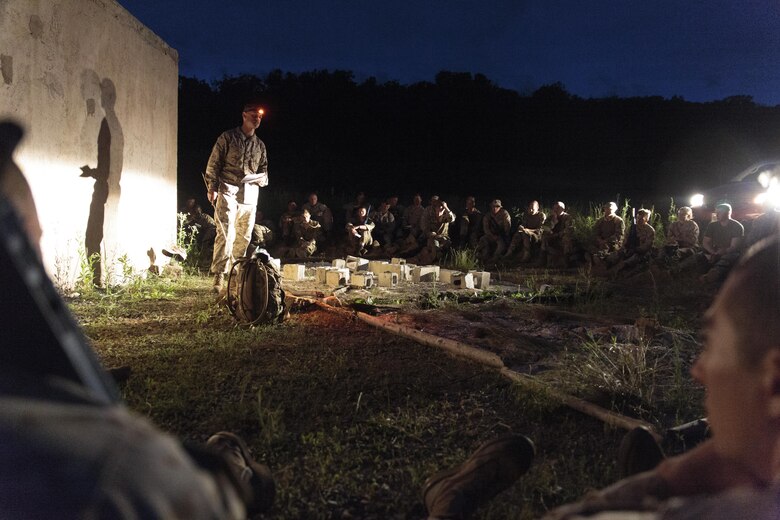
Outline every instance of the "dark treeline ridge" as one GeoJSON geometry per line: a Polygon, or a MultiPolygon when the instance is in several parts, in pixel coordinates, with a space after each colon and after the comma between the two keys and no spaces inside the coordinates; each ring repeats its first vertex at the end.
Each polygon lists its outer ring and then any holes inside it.
{"type": "Polygon", "coordinates": [[[252,75],[226,77],[212,84],[181,76],[179,86],[179,183],[181,196],[203,192],[200,177],[217,134],[240,123],[241,104],[249,98],[259,98],[268,109],[259,133],[268,146],[272,187],[293,192],[354,193],[360,189],[378,197],[394,193],[472,193],[484,197],[602,200],[619,193],[637,200],[655,201],[688,194],[691,190],[723,182],[755,161],[780,157],[780,107],[757,106],[749,96],[736,96],[708,103],[693,103],[678,97],[667,99],[660,97],[584,99],[571,94],[559,83],[544,86],[529,95],[498,87],[482,74],[441,71],[433,81],[404,85],[395,82],[379,83],[372,77],[358,84],[352,72],[320,70],[296,74],[274,70],[263,77],[252,75]]]}

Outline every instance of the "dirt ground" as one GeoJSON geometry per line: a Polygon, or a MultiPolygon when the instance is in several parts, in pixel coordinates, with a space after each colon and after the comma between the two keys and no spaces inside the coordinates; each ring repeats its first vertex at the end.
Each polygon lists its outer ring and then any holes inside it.
{"type": "MultiPolygon", "coordinates": [[[[698,400],[695,388],[671,386],[669,374],[675,366],[683,372],[695,353],[691,349],[670,358],[672,339],[695,324],[708,296],[694,293],[656,294],[649,291],[619,290],[607,284],[582,280],[580,273],[500,273],[502,284],[490,291],[453,291],[440,285],[419,286],[410,291],[348,291],[338,294],[342,312],[332,312],[299,300],[283,324],[253,328],[238,326],[223,306],[215,304],[207,278],[193,277],[148,283],[125,293],[84,295],[69,302],[106,366],[131,366],[132,374],[121,390],[129,406],[180,438],[201,443],[214,431],[228,429],[243,435],[258,458],[269,464],[279,485],[276,506],[265,518],[420,518],[425,514],[418,492],[427,475],[461,461],[482,442],[507,432],[527,435],[536,443],[538,456],[529,474],[479,512],[477,518],[531,518],[614,480],[616,449],[623,432],[559,404],[544,393],[517,387],[491,369],[370,326],[355,317],[356,310],[495,353],[509,367],[623,413],[651,421],[660,428],[697,416],[698,406],[682,407],[668,397],[680,393],[685,404],[698,400]],[[609,393],[585,376],[569,370],[592,352],[580,348],[588,340],[620,355],[637,343],[636,319],[651,314],[654,320],[642,358],[629,360],[644,370],[626,379],[624,394],[608,379],[609,393]]],[[[326,291],[309,283],[285,288],[303,296],[326,291]]]]}

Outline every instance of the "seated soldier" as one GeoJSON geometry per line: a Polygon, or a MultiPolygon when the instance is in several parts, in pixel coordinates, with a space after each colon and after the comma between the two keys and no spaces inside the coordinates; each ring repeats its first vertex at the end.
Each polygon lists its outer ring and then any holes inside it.
{"type": "Polygon", "coordinates": [[[389,206],[389,211],[393,214],[395,222],[395,229],[394,240],[401,237],[403,231],[402,228],[403,218],[405,207],[399,204],[399,197],[396,195],[392,195],[387,199],[389,206]]]}
{"type": "Polygon", "coordinates": [[[625,225],[623,219],[616,214],[617,206],[616,202],[609,202],[603,206],[603,211],[604,215],[596,221],[593,229],[594,233],[594,242],[590,248],[590,259],[603,258],[610,254],[619,250],[622,244],[625,231],[625,225]]]}
{"type": "Polygon", "coordinates": [[[307,258],[312,256],[317,250],[317,242],[322,233],[322,228],[319,222],[312,219],[308,209],[303,209],[300,215],[294,219],[292,232],[294,237],[295,243],[288,251],[287,255],[296,258],[307,258]]]}
{"type": "MultiPolygon", "coordinates": [[[[705,316],[705,346],[690,373],[707,389],[705,405],[712,437],[685,454],[663,460],[656,468],[622,480],[607,488],[587,495],[579,502],[554,509],[546,518],[553,520],[590,518],[601,520],[620,518],[653,519],[777,519],[780,490],[780,319],[780,237],[776,234],[753,247],[731,273],[705,316]]],[[[479,506],[513,483],[529,466],[533,452],[529,441],[517,436],[484,444],[461,466],[428,479],[423,489],[423,498],[430,518],[465,518],[479,506]]]]}
{"type": "Polygon", "coordinates": [[[362,256],[368,253],[369,249],[373,244],[372,232],[375,225],[368,217],[366,207],[362,206],[357,208],[354,215],[346,225],[347,238],[346,253],[350,255],[358,256],[362,256]]]}
{"type": "Polygon", "coordinates": [[[482,213],[476,206],[475,197],[470,195],[466,197],[465,208],[461,214],[458,221],[458,247],[467,247],[476,248],[482,233],[482,213]]]}
{"type": "MultiPolygon", "coordinates": [[[[623,242],[621,249],[606,256],[603,260],[607,267],[615,274],[625,270],[624,274],[633,274],[636,268],[651,256],[655,235],[655,229],[648,223],[651,213],[648,209],[639,209],[636,213],[636,225],[632,227],[623,242]]],[[[596,260],[599,261],[597,256],[596,260]]]]}
{"type": "Polygon", "coordinates": [[[525,263],[531,261],[532,251],[532,247],[537,245],[541,242],[542,228],[547,216],[539,210],[539,202],[535,200],[530,202],[522,218],[522,222],[519,225],[504,256],[505,259],[510,259],[517,251],[522,250],[522,255],[519,261],[525,263]]]}
{"type": "Polygon", "coordinates": [[[375,223],[375,229],[373,233],[377,242],[383,247],[388,248],[392,245],[394,238],[396,227],[396,223],[394,215],[390,211],[390,205],[388,201],[383,201],[376,210],[372,211],[368,218],[375,223]]]}
{"type": "Polygon", "coordinates": [[[409,255],[414,254],[420,249],[422,240],[421,233],[421,221],[425,210],[422,205],[422,198],[419,193],[414,195],[412,205],[407,207],[404,211],[402,222],[402,235],[399,240],[398,244],[399,254],[404,255],[409,255]]]}
{"type": "Polygon", "coordinates": [[[201,207],[197,204],[194,198],[187,200],[185,207],[187,215],[185,225],[190,228],[196,230],[196,234],[195,239],[198,245],[198,267],[200,271],[207,273],[211,264],[216,234],[216,224],[213,217],[203,212],[201,207]]]}
{"type": "Polygon", "coordinates": [[[678,208],[677,215],[677,220],[669,224],[666,240],[663,248],[659,253],[658,258],[675,259],[680,260],[691,256],[697,252],[698,248],[699,228],[697,223],[693,220],[692,208],[685,206],[678,208]]]}
{"type": "Polygon", "coordinates": [[[274,496],[274,482],[267,467],[254,461],[245,442],[233,433],[219,432],[208,439],[205,449],[188,448],[112,398],[112,391],[94,356],[44,272],[40,259],[41,230],[30,189],[19,168],[11,161],[11,152],[21,136],[21,130],[14,125],[0,123],[0,214],[6,239],[14,237],[13,251],[23,258],[28,277],[11,268],[2,270],[4,292],[0,298],[2,325],[7,337],[0,361],[0,459],[0,516],[11,518],[241,518],[270,509],[274,496]],[[67,378],[63,373],[50,373],[45,357],[61,351],[70,353],[80,369],[81,378],[67,378]],[[17,235],[7,234],[10,224],[20,219],[22,228],[17,235]],[[14,350],[24,345],[24,356],[14,358],[14,350]],[[20,291],[34,291],[44,299],[20,291]],[[42,337],[50,338],[51,344],[39,341],[42,337]],[[21,304],[36,300],[36,305],[21,304]]]}
{"type": "Polygon", "coordinates": [[[502,206],[500,200],[496,199],[491,202],[490,211],[482,218],[483,226],[483,234],[479,242],[477,252],[480,259],[486,265],[495,264],[497,260],[505,252],[509,242],[509,235],[511,228],[511,216],[502,206]]]}
{"type": "Polygon", "coordinates": [[[425,246],[412,261],[412,263],[425,264],[430,264],[435,262],[439,257],[441,252],[447,250],[451,245],[451,241],[449,235],[449,225],[455,221],[455,215],[448,207],[446,202],[438,199],[438,196],[432,203],[433,210],[426,214],[425,218],[422,223],[422,233],[426,240],[425,246]]]}
{"type": "Polygon", "coordinates": [[[288,247],[294,246],[296,241],[293,231],[293,226],[295,219],[299,214],[297,204],[293,199],[287,202],[287,210],[280,216],[279,223],[279,227],[281,239],[281,246],[288,247]]]}
{"type": "Polygon", "coordinates": [[[319,223],[324,235],[329,235],[333,225],[333,216],[331,210],[323,203],[318,198],[318,194],[315,192],[311,192],[308,197],[307,202],[302,205],[302,210],[308,210],[310,215],[311,219],[319,223]]]}
{"type": "Polygon", "coordinates": [[[253,252],[258,247],[268,249],[273,243],[275,235],[273,222],[269,219],[265,218],[264,212],[259,209],[256,212],[255,222],[253,229],[249,252],[253,252]]]}
{"type": "Polygon", "coordinates": [[[744,228],[741,223],[731,218],[732,207],[725,203],[716,206],[716,220],[709,223],[705,231],[702,243],[702,251],[682,262],[679,267],[680,270],[696,267],[706,269],[706,273],[698,278],[700,282],[709,284],[721,282],[738,259],[741,252],[741,245],[744,235],[744,228]]]}
{"type": "Polygon", "coordinates": [[[550,224],[550,228],[543,231],[540,257],[536,266],[545,267],[549,265],[556,266],[568,267],[573,248],[573,239],[572,235],[573,219],[571,215],[565,211],[565,203],[558,201],[552,205],[552,215],[550,224]]]}

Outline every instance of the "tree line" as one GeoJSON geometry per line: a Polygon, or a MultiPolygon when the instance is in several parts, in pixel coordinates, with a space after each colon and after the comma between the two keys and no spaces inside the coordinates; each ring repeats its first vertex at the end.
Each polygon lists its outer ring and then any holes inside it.
{"type": "Polygon", "coordinates": [[[396,82],[378,83],[373,77],[357,83],[352,72],[320,70],[295,74],[276,70],[267,74],[226,77],[213,83],[181,76],[179,83],[179,151],[178,170],[181,195],[202,193],[201,175],[216,137],[225,129],[239,125],[242,104],[249,98],[259,98],[267,108],[259,133],[267,146],[273,188],[302,193],[313,189],[331,193],[354,193],[359,190],[377,194],[450,193],[555,199],[601,200],[618,193],[639,200],[659,200],[723,182],[757,160],[780,157],[780,108],[758,105],[748,96],[736,96],[708,103],[689,102],[680,97],[651,97],[586,99],[570,94],[561,83],[547,85],[527,94],[498,87],[482,74],[441,71],[432,81],[403,85],[396,82]]]}

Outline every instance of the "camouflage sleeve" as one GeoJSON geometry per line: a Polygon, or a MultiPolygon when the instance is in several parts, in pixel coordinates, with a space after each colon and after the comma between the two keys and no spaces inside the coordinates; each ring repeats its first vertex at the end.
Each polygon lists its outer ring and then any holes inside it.
{"type": "Polygon", "coordinates": [[[219,179],[224,163],[228,144],[225,133],[223,133],[216,140],[207,164],[205,175],[209,191],[218,191],[219,187],[219,179]]]}
{"type": "Polygon", "coordinates": [[[501,217],[502,219],[501,226],[505,235],[509,235],[511,228],[511,217],[508,211],[503,210],[501,217]]]}
{"type": "Polygon", "coordinates": [[[655,231],[653,227],[648,225],[648,226],[643,227],[642,231],[639,237],[640,238],[639,249],[640,251],[645,252],[649,251],[653,246],[654,241],[655,237],[655,231]]]}

